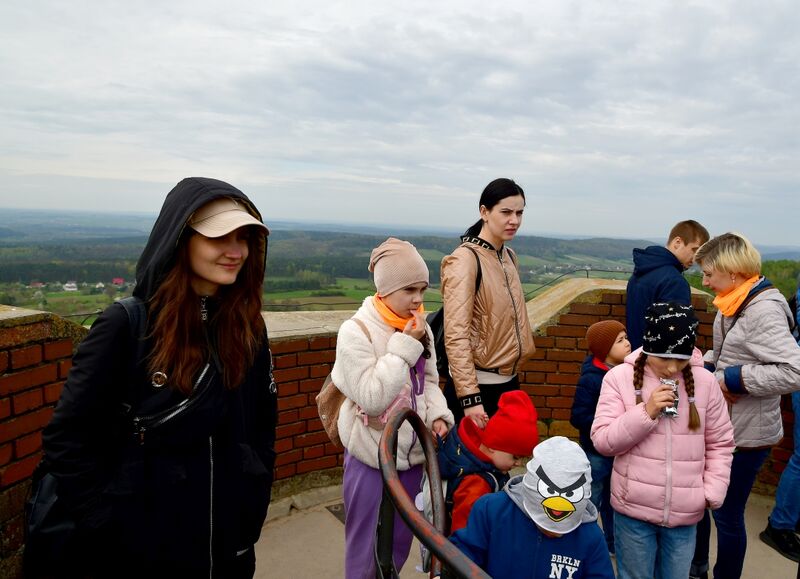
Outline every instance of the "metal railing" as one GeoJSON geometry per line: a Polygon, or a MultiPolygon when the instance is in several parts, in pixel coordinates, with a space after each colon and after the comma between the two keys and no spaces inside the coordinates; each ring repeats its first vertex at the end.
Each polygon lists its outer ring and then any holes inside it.
{"type": "Polygon", "coordinates": [[[417,539],[432,552],[430,577],[438,577],[445,566],[448,577],[487,579],[492,579],[444,536],[445,507],[435,443],[431,434],[420,417],[411,409],[406,408],[394,412],[385,425],[379,446],[379,464],[384,482],[384,492],[379,514],[376,545],[376,578],[381,579],[397,578],[398,574],[393,563],[392,554],[395,508],[417,539]],[[430,485],[434,525],[430,523],[419,511],[401,483],[396,466],[399,427],[407,420],[420,439],[425,457],[425,466],[430,485]]]}

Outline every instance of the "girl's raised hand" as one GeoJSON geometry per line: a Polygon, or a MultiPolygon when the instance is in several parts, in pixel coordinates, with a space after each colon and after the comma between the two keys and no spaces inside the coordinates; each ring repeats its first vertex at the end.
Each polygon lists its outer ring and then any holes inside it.
{"type": "Polygon", "coordinates": [[[425,335],[425,330],[426,324],[424,316],[418,312],[413,312],[413,318],[408,321],[404,328],[403,333],[419,340],[425,335]]]}
{"type": "Polygon", "coordinates": [[[649,416],[654,420],[657,418],[663,408],[674,405],[675,396],[671,386],[662,384],[654,390],[650,397],[645,404],[645,409],[649,416]]]}

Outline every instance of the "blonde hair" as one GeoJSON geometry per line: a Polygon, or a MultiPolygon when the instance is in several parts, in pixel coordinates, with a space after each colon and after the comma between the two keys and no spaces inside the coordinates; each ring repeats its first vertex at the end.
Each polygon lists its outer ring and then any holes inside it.
{"type": "Polygon", "coordinates": [[[739,273],[749,278],[761,273],[761,255],[747,238],[737,233],[730,232],[714,237],[699,248],[695,256],[695,261],[702,267],[733,274],[739,273]]]}

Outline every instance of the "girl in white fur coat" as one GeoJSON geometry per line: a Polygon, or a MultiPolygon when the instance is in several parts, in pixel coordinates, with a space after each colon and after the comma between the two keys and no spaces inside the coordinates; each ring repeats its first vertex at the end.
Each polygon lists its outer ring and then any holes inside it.
{"type": "MultiPolygon", "coordinates": [[[[345,578],[350,579],[375,577],[375,537],[383,484],[378,466],[378,447],[387,409],[402,406],[412,407],[434,433],[444,436],[453,424],[453,416],[439,387],[432,333],[425,320],[422,304],[429,277],[427,266],[412,244],[390,237],[372,252],[369,269],[373,272],[377,293],[367,298],[354,316],[363,326],[353,320],[344,321],[338,333],[336,359],[332,372],[332,380],[347,397],[341,407],[338,422],[339,435],[345,448],[343,491],[346,512],[345,535],[345,578]]],[[[401,482],[410,496],[415,496],[420,487],[424,457],[420,442],[409,423],[401,427],[398,439],[397,466],[401,482]]],[[[407,559],[413,536],[400,517],[395,517],[393,554],[395,567],[399,571],[407,559]]]]}

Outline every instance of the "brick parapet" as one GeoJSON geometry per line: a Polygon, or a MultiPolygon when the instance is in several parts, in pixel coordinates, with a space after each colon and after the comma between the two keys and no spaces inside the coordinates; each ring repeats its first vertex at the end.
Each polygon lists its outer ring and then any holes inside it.
{"type": "Polygon", "coordinates": [[[278,424],[276,435],[276,450],[278,454],[276,461],[275,480],[279,481],[311,472],[343,466],[343,451],[329,441],[317,414],[315,398],[332,366],[335,357],[336,333],[330,331],[310,336],[272,338],[271,343],[275,367],[274,375],[279,391],[278,424]]]}
{"type": "MultiPolygon", "coordinates": [[[[0,306],[0,536],[0,576],[14,577],[19,564],[23,502],[29,487],[29,476],[40,457],[41,430],[48,421],[71,364],[71,354],[87,330],[51,314],[0,306]]],[[[314,481],[340,477],[344,453],[328,441],[318,417],[314,398],[334,363],[337,327],[353,312],[296,312],[264,315],[270,330],[279,394],[275,479],[278,488],[293,488],[298,485],[317,485],[314,481]]],[[[521,387],[531,396],[539,411],[541,436],[564,435],[577,439],[577,434],[568,421],[582,362],[586,355],[585,332],[590,324],[603,319],[616,319],[625,324],[625,283],[586,279],[561,283],[527,304],[537,351],[533,358],[520,368],[521,387]]],[[[792,407],[784,401],[785,438],[773,450],[755,485],[758,492],[772,494],[792,449],[792,407]]],[[[705,350],[711,347],[711,326],[715,314],[710,295],[697,291],[692,298],[700,323],[698,347],[705,350]]]]}
{"type": "Polygon", "coordinates": [[[74,347],[87,332],[84,328],[49,313],[9,307],[0,305],[0,538],[0,577],[17,577],[21,572],[21,551],[23,543],[23,520],[24,502],[30,489],[30,476],[40,459],[42,430],[50,419],[71,362],[74,347]]]}

